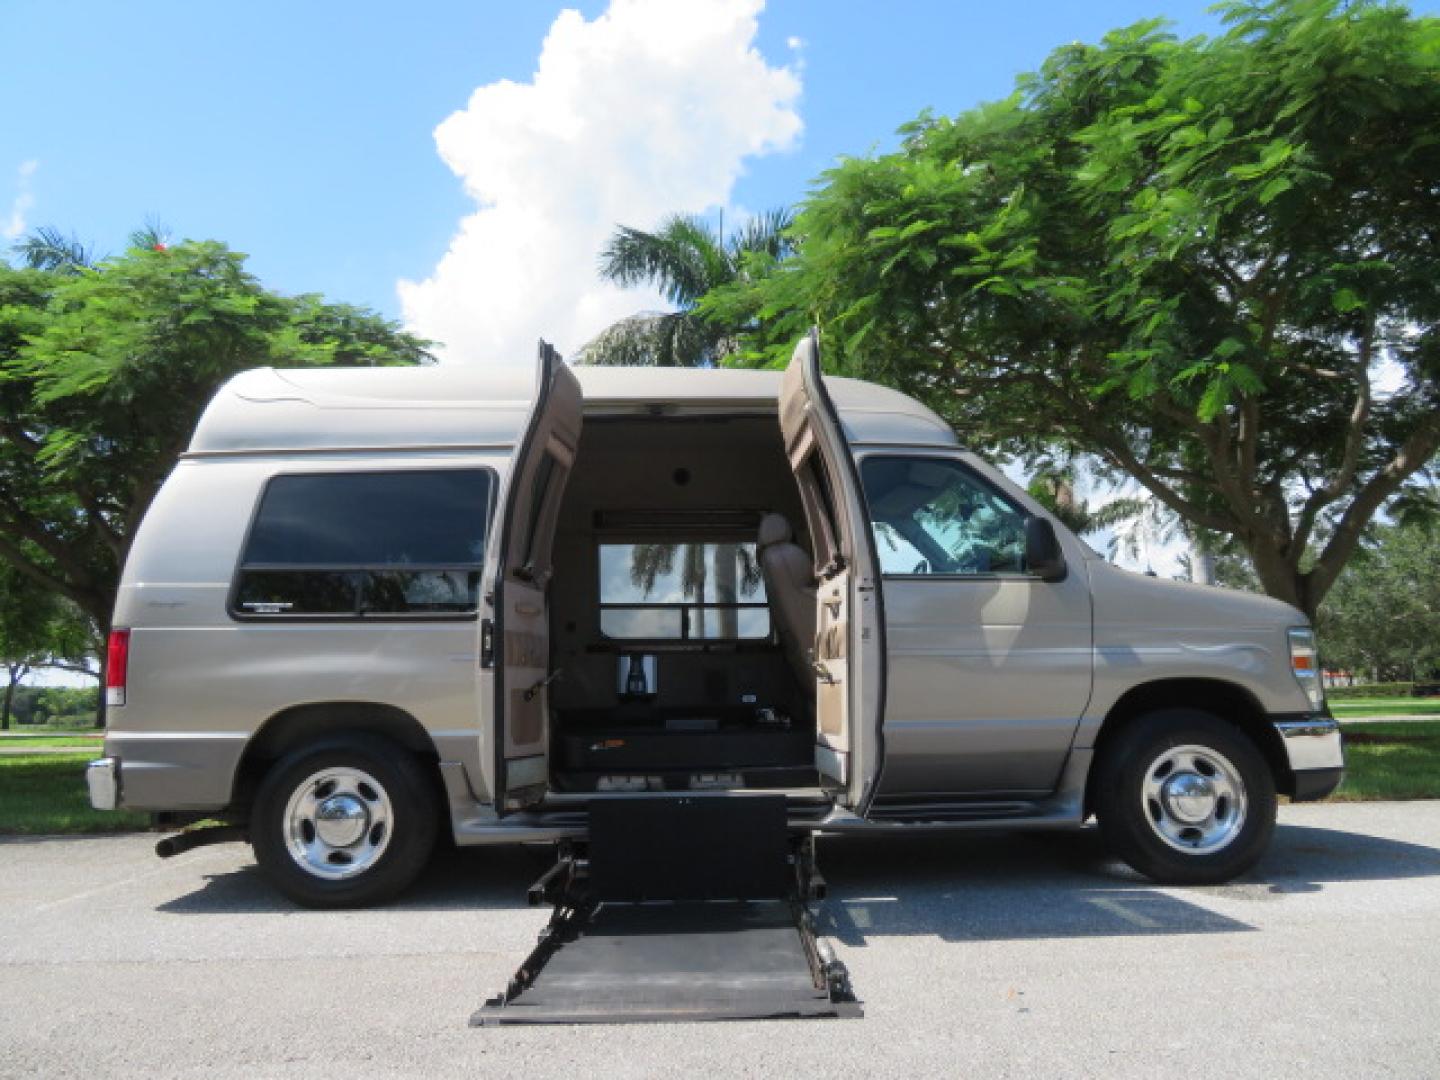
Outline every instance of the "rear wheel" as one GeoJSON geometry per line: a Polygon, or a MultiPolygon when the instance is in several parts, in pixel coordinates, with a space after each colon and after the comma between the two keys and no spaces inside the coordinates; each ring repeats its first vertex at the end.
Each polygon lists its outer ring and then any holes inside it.
{"type": "Polygon", "coordinates": [[[1195,709],[1159,710],[1137,718],[1104,748],[1096,767],[1093,801],[1107,847],[1136,870],[1161,883],[1218,885],[1252,868],[1267,848],[1274,829],[1277,801],[1273,777],[1264,756],[1242,730],[1215,716],[1195,709]]]}
{"type": "Polygon", "coordinates": [[[251,838],[258,863],[279,889],[296,902],[311,907],[353,907],[385,902],[407,887],[426,864],[434,842],[438,804],[431,779],[415,756],[383,739],[360,734],[336,737],[295,751],[273,766],[258,790],[251,821],[251,838]]]}

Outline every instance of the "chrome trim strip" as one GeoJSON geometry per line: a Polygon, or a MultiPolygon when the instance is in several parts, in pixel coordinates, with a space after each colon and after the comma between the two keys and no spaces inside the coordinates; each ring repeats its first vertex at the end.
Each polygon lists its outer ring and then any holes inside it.
{"type": "Polygon", "coordinates": [[[250,738],[253,732],[243,731],[221,731],[217,732],[195,731],[128,731],[111,729],[106,732],[106,739],[133,741],[167,740],[171,741],[208,740],[244,740],[250,738]]]}

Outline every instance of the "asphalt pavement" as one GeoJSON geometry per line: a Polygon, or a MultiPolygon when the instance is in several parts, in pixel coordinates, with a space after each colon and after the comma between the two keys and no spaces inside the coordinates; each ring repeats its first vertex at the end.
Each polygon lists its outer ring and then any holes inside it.
{"type": "Polygon", "coordinates": [[[164,862],[152,856],[153,836],[0,840],[0,1076],[304,1076],[827,1077],[1440,1077],[1440,802],[1286,806],[1271,854],[1247,880],[1211,889],[1158,888],[1103,858],[1092,834],[1046,837],[958,834],[826,841],[820,859],[832,891],[818,912],[864,1003],[864,1019],[472,1030],[469,1013],[502,986],[529,950],[548,913],[525,906],[524,888],[547,862],[541,852],[507,849],[444,854],[400,905],[358,913],[297,910],[269,889],[241,844],[200,849],[164,862]]]}

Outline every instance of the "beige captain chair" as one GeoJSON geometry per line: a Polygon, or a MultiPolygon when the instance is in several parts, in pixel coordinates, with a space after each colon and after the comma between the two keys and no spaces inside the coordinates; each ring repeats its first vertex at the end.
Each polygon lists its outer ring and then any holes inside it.
{"type": "Polygon", "coordinates": [[[814,646],[816,609],[816,584],[811,556],[795,542],[792,526],[782,514],[768,513],[760,521],[757,539],[757,552],[771,613],[780,641],[802,687],[813,697],[815,690],[815,673],[809,657],[814,646]]]}

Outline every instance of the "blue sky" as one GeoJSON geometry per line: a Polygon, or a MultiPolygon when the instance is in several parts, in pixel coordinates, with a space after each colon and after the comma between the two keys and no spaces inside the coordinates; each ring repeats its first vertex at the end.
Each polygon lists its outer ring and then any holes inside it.
{"type": "MultiPolygon", "coordinates": [[[[20,166],[33,161],[25,225],[56,224],[113,251],[147,215],[157,215],[181,235],[220,238],[252,255],[252,267],[271,285],[289,291],[317,291],[401,315],[395,281],[429,274],[472,202],[435,150],[433,130],[480,86],[505,78],[523,83],[532,76],[546,31],[564,6],[594,20],[608,5],[480,2],[195,4],[8,0],[0,11],[0,39],[9,43],[0,73],[0,97],[9,104],[0,138],[0,211],[21,195],[20,166]]],[[[1187,33],[1210,27],[1202,2],[1123,0],[995,4],[920,2],[880,5],[820,0],[773,0],[759,15],[755,46],[771,64],[799,68],[802,133],[790,149],[748,158],[731,199],[751,209],[792,202],[835,157],[890,145],[895,127],[925,106],[950,112],[1007,93],[1017,72],[1034,67],[1053,46],[1163,11],[1187,33]]],[[[595,252],[575,249],[567,256],[592,266],[595,252]]]]}
{"type": "Polygon", "coordinates": [[[0,8],[0,95],[8,105],[0,137],[0,227],[56,225],[113,252],[129,231],[154,214],[181,236],[219,238],[250,254],[252,269],[273,287],[367,304],[457,346],[447,358],[502,361],[543,332],[569,350],[618,313],[657,303],[592,288],[597,247],[616,220],[646,226],[672,210],[740,213],[795,201],[836,157],[890,147],[896,127],[926,107],[950,113],[1009,92],[1018,73],[1035,68],[1055,46],[1159,14],[1185,35],[1218,28],[1203,0],[1014,0],[1007,4],[933,0],[880,4],[827,0],[626,0],[584,3],[558,24],[563,5],[476,0],[414,3],[252,1],[244,6],[185,2],[7,0],[0,8]],[[445,137],[448,162],[437,151],[437,127],[459,112],[445,137]],[[535,75],[546,36],[546,78],[535,75]],[[396,289],[402,279],[418,283],[404,299],[396,289]]]}

